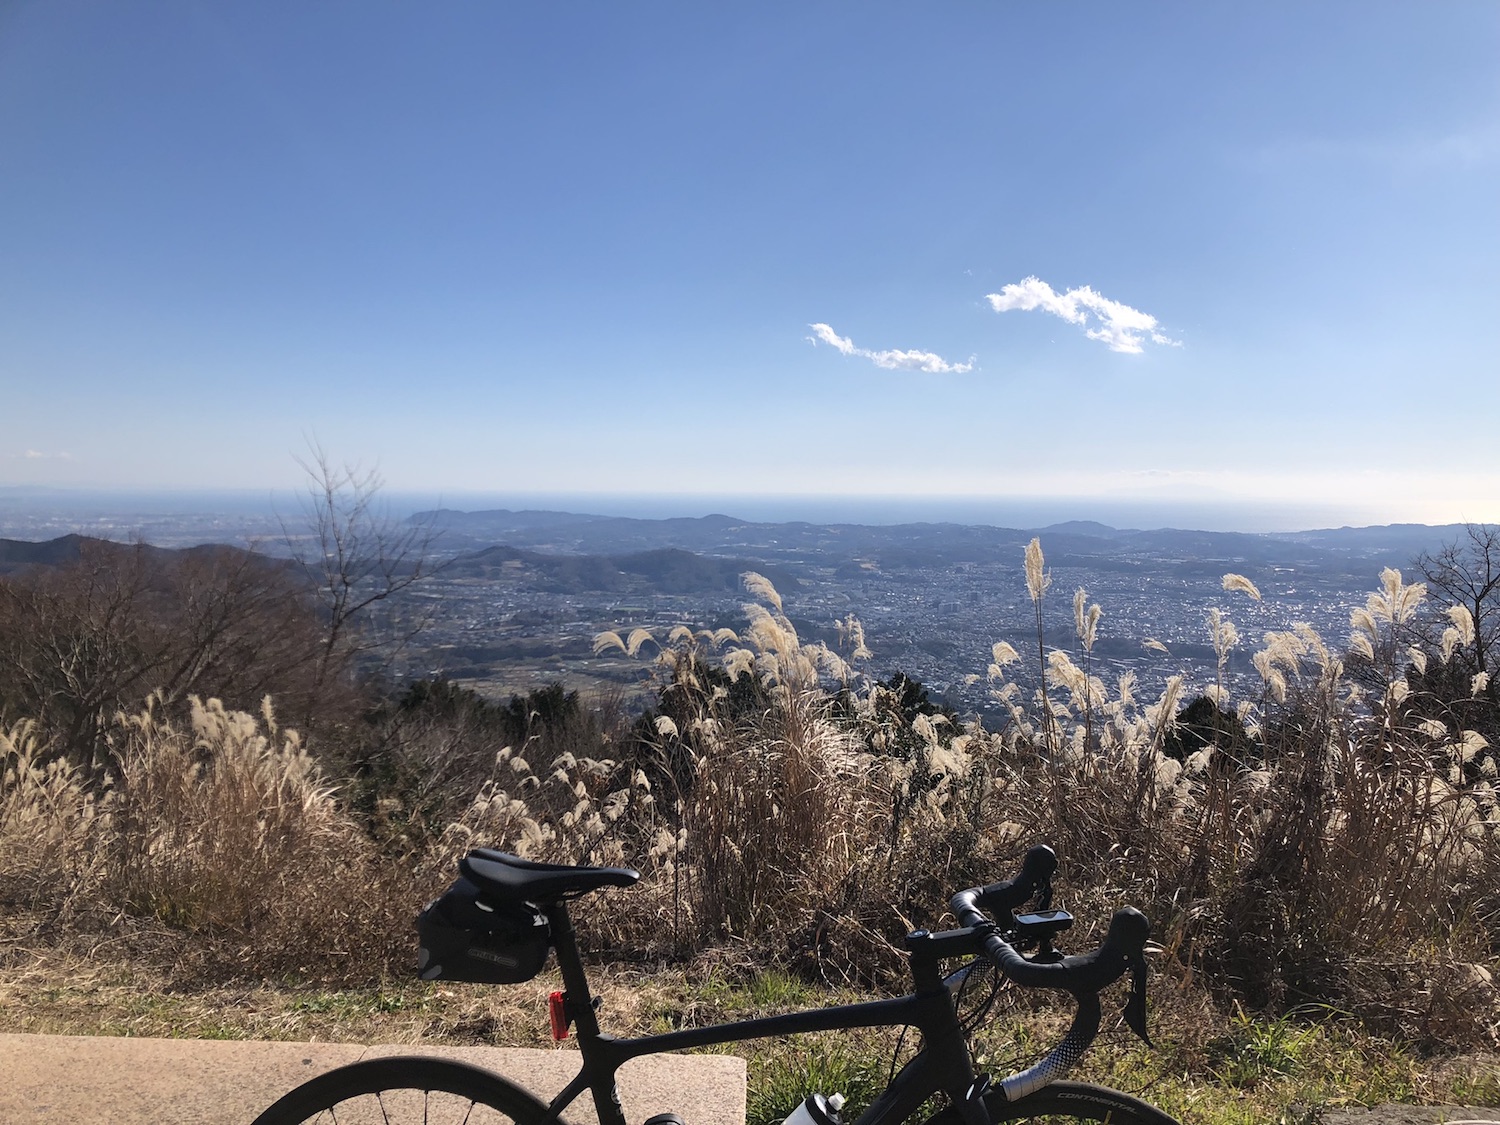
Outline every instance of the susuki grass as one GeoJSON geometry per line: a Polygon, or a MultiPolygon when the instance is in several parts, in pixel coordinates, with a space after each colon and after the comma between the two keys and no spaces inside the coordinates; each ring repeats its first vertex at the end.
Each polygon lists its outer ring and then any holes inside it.
{"type": "Polygon", "coordinates": [[[45,745],[24,721],[0,738],[4,767],[0,801],[0,888],[8,906],[38,911],[66,926],[83,928],[121,912],[209,938],[195,956],[211,972],[360,976],[406,952],[406,925],[368,904],[374,899],[408,911],[418,903],[411,872],[380,863],[369,837],[338,806],[332,789],[293,732],[279,730],[268,703],[260,717],[227,711],[215,701],[192,701],[190,726],[162,718],[151,700],[140,713],[121,717],[107,738],[111,770],[92,780],[61,757],[39,766],[45,745]]]}
{"type": "Polygon", "coordinates": [[[90,770],[50,751],[49,732],[24,716],[0,729],[0,887],[7,906],[74,932],[105,931],[124,916],[195,940],[168,944],[199,979],[316,979],[353,984],[407,971],[410,917],[452,876],[456,857],[477,844],[560,862],[631,864],[644,879],[583,920],[583,940],[610,959],[695,957],[879,989],[900,982],[899,935],[912,926],[939,924],[950,892],[1005,875],[1032,842],[1052,842],[1064,863],[1058,889],[1081,919],[1071,944],[1084,947],[1120,901],[1137,903],[1154,919],[1160,1003],[1216,1021],[1223,1045],[1183,1063],[1230,1085],[1292,1083],[1304,1052],[1326,1053],[1326,1020],[1420,1050],[1495,1048],[1500,1004],[1490,973],[1500,944],[1500,832],[1493,752],[1459,717],[1486,700],[1487,681],[1463,677],[1477,703],[1443,704],[1427,688],[1473,641],[1473,621],[1453,611],[1433,646],[1413,641],[1423,589],[1386,570],[1340,646],[1293,621],[1251,645],[1234,624],[1234,598],[1260,596],[1250,579],[1230,574],[1204,626],[1218,659],[1214,682],[1194,685],[1172,674],[1156,699],[1142,699],[1130,674],[1107,684],[1092,656],[1109,611],[1075,591],[1071,650],[1049,648],[1041,627],[1051,579],[1038,541],[1022,560],[1038,626],[1035,638],[996,639],[986,678],[1003,721],[988,726],[920,707],[860,671],[868,652],[856,620],[839,622],[840,649],[800,637],[770,582],[748,575],[744,629],[600,635],[599,645],[655,659],[657,706],[644,717],[561,732],[566,715],[535,712],[505,744],[467,712],[468,753],[452,708],[379,728],[385,774],[349,745],[323,751],[280,726],[269,704],[256,716],[197,700],[185,715],[149,702],[105,728],[90,770]],[[1258,689],[1234,699],[1226,671],[1231,653],[1249,647],[1258,689]],[[1174,732],[1189,700],[1201,716],[1199,746],[1174,732]]]}

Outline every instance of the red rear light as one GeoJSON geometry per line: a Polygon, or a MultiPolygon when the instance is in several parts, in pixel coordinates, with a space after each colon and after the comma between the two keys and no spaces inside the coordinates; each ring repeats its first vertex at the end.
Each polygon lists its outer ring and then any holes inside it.
{"type": "Polygon", "coordinates": [[[569,1023],[565,1008],[565,993],[561,991],[552,991],[549,996],[549,1010],[551,1026],[551,1036],[556,1041],[565,1040],[568,1036],[568,1027],[569,1023]]]}

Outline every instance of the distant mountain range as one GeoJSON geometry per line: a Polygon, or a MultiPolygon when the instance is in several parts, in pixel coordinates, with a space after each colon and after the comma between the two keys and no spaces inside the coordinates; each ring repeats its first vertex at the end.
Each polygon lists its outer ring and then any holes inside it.
{"type": "MultiPolygon", "coordinates": [[[[1033,536],[1040,536],[1050,565],[1126,571],[1169,563],[1180,573],[1281,569],[1369,578],[1382,566],[1409,567],[1413,558],[1456,538],[1463,527],[1404,524],[1285,533],[1248,533],[1119,529],[1095,522],[1073,521],[1032,530],[934,522],[885,525],[752,522],[719,513],[697,518],[643,519],[551,511],[457,511],[444,509],[419,514],[412,519],[434,528],[445,577],[507,582],[548,594],[589,592],[693,594],[737,589],[742,572],[756,569],[786,588],[810,568],[828,568],[848,574],[860,568],[900,571],[1011,559],[1019,563],[1021,551],[1033,536]]],[[[129,550],[128,546],[73,534],[42,542],[0,539],[0,575],[76,561],[89,543],[101,550],[129,550]]],[[[204,545],[177,551],[149,546],[141,549],[165,555],[227,549],[204,545]]]]}
{"type": "Polygon", "coordinates": [[[494,543],[554,556],[606,556],[668,550],[753,561],[763,566],[773,561],[829,567],[867,560],[887,569],[948,565],[969,561],[989,561],[1020,550],[1034,536],[1040,537],[1049,561],[1062,565],[1069,559],[1104,570],[1166,560],[1187,564],[1287,566],[1333,573],[1370,574],[1372,566],[1408,566],[1413,558],[1459,536],[1462,526],[1402,524],[1283,533],[1212,532],[1176,529],[1119,529],[1088,521],[1074,521],[1031,530],[934,522],[882,525],[753,522],[718,513],[698,518],[645,519],[549,511],[458,511],[442,509],[413,516],[441,534],[440,547],[457,555],[494,543]]]}

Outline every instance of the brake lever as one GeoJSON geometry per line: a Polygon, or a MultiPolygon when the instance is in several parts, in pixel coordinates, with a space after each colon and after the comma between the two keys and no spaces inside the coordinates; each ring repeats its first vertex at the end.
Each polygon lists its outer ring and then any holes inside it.
{"type": "Polygon", "coordinates": [[[1132,982],[1130,993],[1123,1010],[1123,1017],[1128,1027],[1148,1046],[1152,1046],[1147,1029],[1146,980],[1147,968],[1143,951],[1131,958],[1132,982]]]}

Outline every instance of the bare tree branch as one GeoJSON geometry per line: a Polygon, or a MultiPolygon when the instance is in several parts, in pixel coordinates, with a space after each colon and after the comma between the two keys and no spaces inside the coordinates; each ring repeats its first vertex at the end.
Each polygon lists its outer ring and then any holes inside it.
{"type": "MultiPolygon", "coordinates": [[[[318,597],[324,617],[326,633],[315,682],[316,697],[358,664],[379,655],[389,659],[426,624],[425,614],[408,616],[399,629],[382,631],[369,627],[371,611],[432,574],[435,568],[431,551],[436,536],[431,523],[401,522],[390,516],[377,499],[384,482],[377,471],[349,463],[336,464],[315,441],[306,458],[297,458],[309,481],[301,504],[308,535],[295,535],[283,521],[283,533],[290,553],[318,597]]],[[[302,720],[308,726],[314,717],[310,714],[302,720]]]]}
{"type": "Polygon", "coordinates": [[[1472,656],[1475,672],[1489,672],[1493,665],[1496,646],[1500,641],[1500,526],[1466,523],[1463,535],[1432,553],[1425,553],[1417,558],[1416,564],[1437,601],[1444,606],[1464,606],[1472,616],[1475,630],[1472,656]]]}

